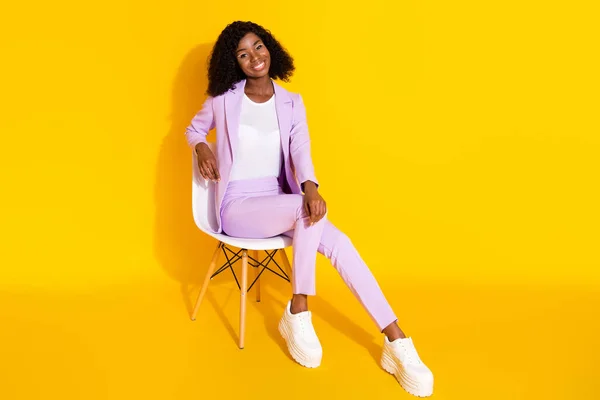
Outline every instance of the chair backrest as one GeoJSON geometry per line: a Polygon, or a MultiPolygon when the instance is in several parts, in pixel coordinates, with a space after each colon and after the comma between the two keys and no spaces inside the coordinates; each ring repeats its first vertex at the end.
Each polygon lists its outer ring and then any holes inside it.
{"type": "MultiPolygon", "coordinates": [[[[194,220],[199,229],[207,233],[217,232],[218,226],[215,202],[215,195],[216,185],[211,181],[205,180],[200,173],[196,153],[192,150],[192,167],[193,171],[192,180],[192,208],[194,220]]],[[[211,151],[215,152],[215,144],[209,143],[211,151]]]]}

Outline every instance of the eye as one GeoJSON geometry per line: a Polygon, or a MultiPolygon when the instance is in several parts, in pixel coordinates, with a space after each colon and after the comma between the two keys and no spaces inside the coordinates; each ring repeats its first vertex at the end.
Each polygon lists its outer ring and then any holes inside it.
{"type": "Polygon", "coordinates": [[[262,48],[263,46],[264,48],[263,44],[259,44],[256,48],[258,50],[262,48]]]}
{"type": "Polygon", "coordinates": [[[239,58],[243,58],[247,56],[247,55],[248,54],[244,53],[240,55],[239,58]]]}

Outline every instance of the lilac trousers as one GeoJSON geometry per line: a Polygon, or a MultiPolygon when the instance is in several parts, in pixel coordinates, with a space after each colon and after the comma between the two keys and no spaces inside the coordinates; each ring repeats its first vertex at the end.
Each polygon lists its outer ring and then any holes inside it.
{"type": "Polygon", "coordinates": [[[246,238],[264,238],[282,235],[290,236],[293,241],[292,286],[294,294],[316,295],[315,274],[317,252],[326,256],[331,262],[349,288],[366,310],[381,331],[397,319],[374,277],[347,236],[337,229],[325,216],[317,223],[310,225],[309,220],[303,208],[303,196],[298,194],[284,194],[276,178],[261,178],[229,182],[221,207],[221,220],[224,233],[231,236],[246,238]]]}

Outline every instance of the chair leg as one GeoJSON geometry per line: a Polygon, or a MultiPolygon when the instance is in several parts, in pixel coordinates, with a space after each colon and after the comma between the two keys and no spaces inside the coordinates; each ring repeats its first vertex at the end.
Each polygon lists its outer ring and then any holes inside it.
{"type": "MultiPolygon", "coordinates": [[[[260,265],[255,268],[254,267],[256,283],[255,281],[256,295],[256,301],[259,302],[261,301],[261,293],[260,278],[258,277],[260,272],[260,265]]],[[[253,250],[251,254],[254,259],[258,261],[259,261],[258,256],[258,252],[257,250],[253,250]]]]}
{"type": "Polygon", "coordinates": [[[246,305],[247,281],[248,255],[247,250],[243,249],[242,252],[242,272],[241,283],[240,306],[240,318],[239,341],[239,348],[244,349],[245,329],[246,305]]]}
{"type": "Polygon", "coordinates": [[[214,253],[210,264],[204,281],[196,302],[194,309],[192,313],[191,320],[195,321],[197,313],[202,302],[204,296],[208,287],[209,282],[212,275],[215,269],[218,260],[218,256],[220,252],[221,247],[223,244],[219,242],[216,249],[214,253]]]}
{"type": "Polygon", "coordinates": [[[285,249],[280,249],[279,252],[281,255],[282,262],[291,281],[293,272],[289,261],[289,260],[285,251],[285,249]]]}

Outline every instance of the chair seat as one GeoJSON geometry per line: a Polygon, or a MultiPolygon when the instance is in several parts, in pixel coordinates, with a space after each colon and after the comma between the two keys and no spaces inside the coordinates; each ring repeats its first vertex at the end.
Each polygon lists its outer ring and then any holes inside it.
{"type": "Polygon", "coordinates": [[[292,238],[282,235],[263,239],[257,239],[239,238],[217,233],[207,232],[207,233],[219,241],[231,246],[233,246],[241,249],[254,250],[273,250],[286,248],[292,245],[292,238]]]}

